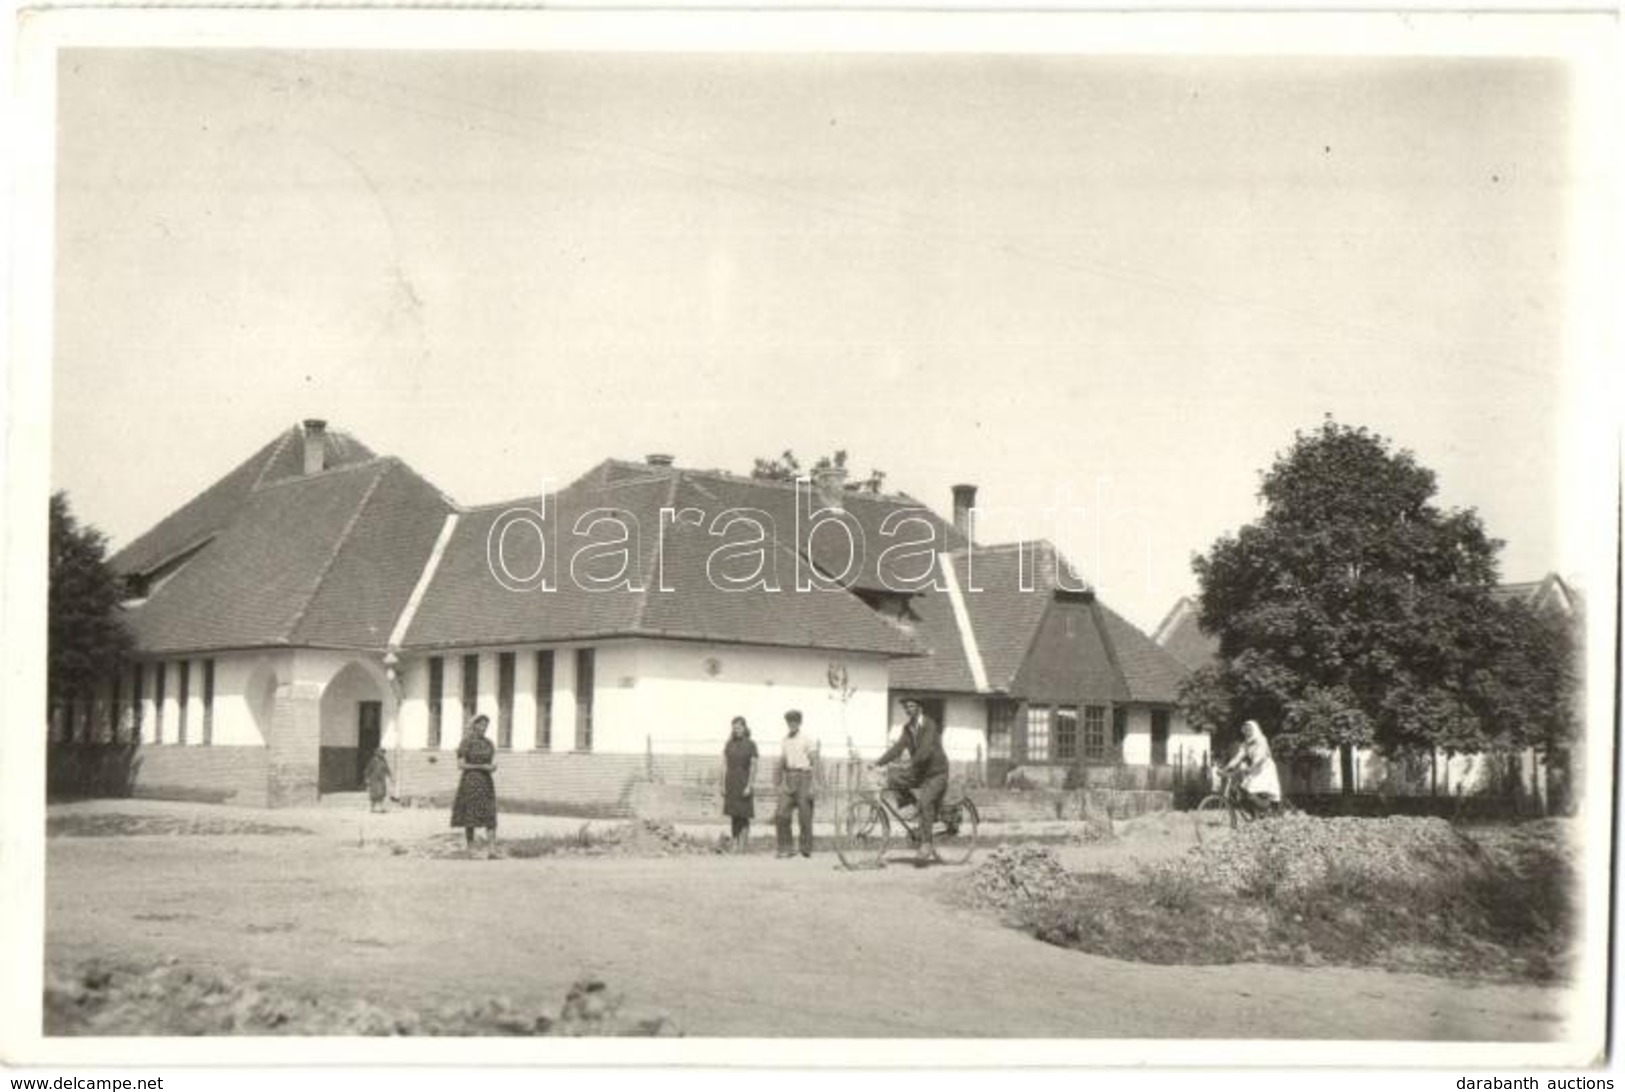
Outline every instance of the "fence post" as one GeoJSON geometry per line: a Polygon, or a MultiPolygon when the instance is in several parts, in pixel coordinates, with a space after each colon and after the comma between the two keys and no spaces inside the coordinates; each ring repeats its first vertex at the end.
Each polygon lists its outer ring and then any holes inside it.
{"type": "Polygon", "coordinates": [[[654,777],[654,758],[652,744],[652,735],[646,734],[646,778],[653,783],[654,777]]]}

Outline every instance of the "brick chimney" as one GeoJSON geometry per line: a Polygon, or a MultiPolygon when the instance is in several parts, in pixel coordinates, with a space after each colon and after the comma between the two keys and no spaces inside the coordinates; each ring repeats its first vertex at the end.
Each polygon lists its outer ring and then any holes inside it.
{"type": "Polygon", "coordinates": [[[663,453],[652,453],[645,456],[645,461],[647,465],[654,467],[671,467],[674,463],[674,455],[663,453]]]}
{"type": "Polygon", "coordinates": [[[326,453],[325,435],[326,421],[319,419],[307,419],[303,421],[304,455],[303,471],[306,476],[318,473],[325,469],[326,453]]]}
{"type": "Polygon", "coordinates": [[[848,471],[843,467],[827,466],[814,469],[812,475],[818,499],[822,507],[840,510],[844,510],[845,485],[848,471]]]}
{"type": "Polygon", "coordinates": [[[977,486],[973,484],[957,484],[952,486],[953,506],[953,523],[955,528],[968,539],[971,537],[971,528],[972,515],[976,502],[977,486]]]}

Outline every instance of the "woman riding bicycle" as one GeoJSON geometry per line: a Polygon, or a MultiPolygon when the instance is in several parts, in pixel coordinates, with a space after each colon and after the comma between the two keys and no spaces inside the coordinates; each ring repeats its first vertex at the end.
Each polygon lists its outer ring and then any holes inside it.
{"type": "Polygon", "coordinates": [[[1225,773],[1238,775],[1240,779],[1241,805],[1254,817],[1274,811],[1279,807],[1282,793],[1277,769],[1272,757],[1269,744],[1256,721],[1248,720],[1242,726],[1242,742],[1235,755],[1221,768],[1225,773]]]}

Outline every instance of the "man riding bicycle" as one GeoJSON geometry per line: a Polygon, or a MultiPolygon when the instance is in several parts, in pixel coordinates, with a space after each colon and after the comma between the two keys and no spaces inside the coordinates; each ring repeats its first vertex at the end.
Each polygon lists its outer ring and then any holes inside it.
{"type": "Polygon", "coordinates": [[[1240,804],[1253,817],[1272,812],[1279,808],[1282,794],[1277,769],[1272,757],[1269,744],[1256,721],[1248,720],[1242,726],[1242,741],[1235,755],[1221,768],[1224,773],[1239,776],[1240,804]]]}
{"type": "Polygon", "coordinates": [[[873,763],[876,769],[886,767],[907,751],[910,757],[908,766],[888,771],[887,788],[895,792],[901,806],[906,806],[911,797],[917,802],[920,834],[919,859],[922,863],[937,860],[933,839],[936,816],[947,788],[949,766],[939,725],[923,714],[919,701],[905,698],[903,706],[907,719],[896,742],[873,763]]]}

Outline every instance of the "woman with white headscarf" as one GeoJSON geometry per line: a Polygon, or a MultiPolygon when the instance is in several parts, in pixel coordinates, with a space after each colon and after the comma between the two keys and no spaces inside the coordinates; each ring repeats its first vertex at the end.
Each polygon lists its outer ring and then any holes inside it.
{"type": "Polygon", "coordinates": [[[1247,807],[1255,814],[1275,809],[1282,797],[1278,772],[1267,740],[1256,721],[1248,720],[1242,726],[1242,742],[1236,753],[1224,768],[1226,772],[1239,773],[1247,807]]]}

